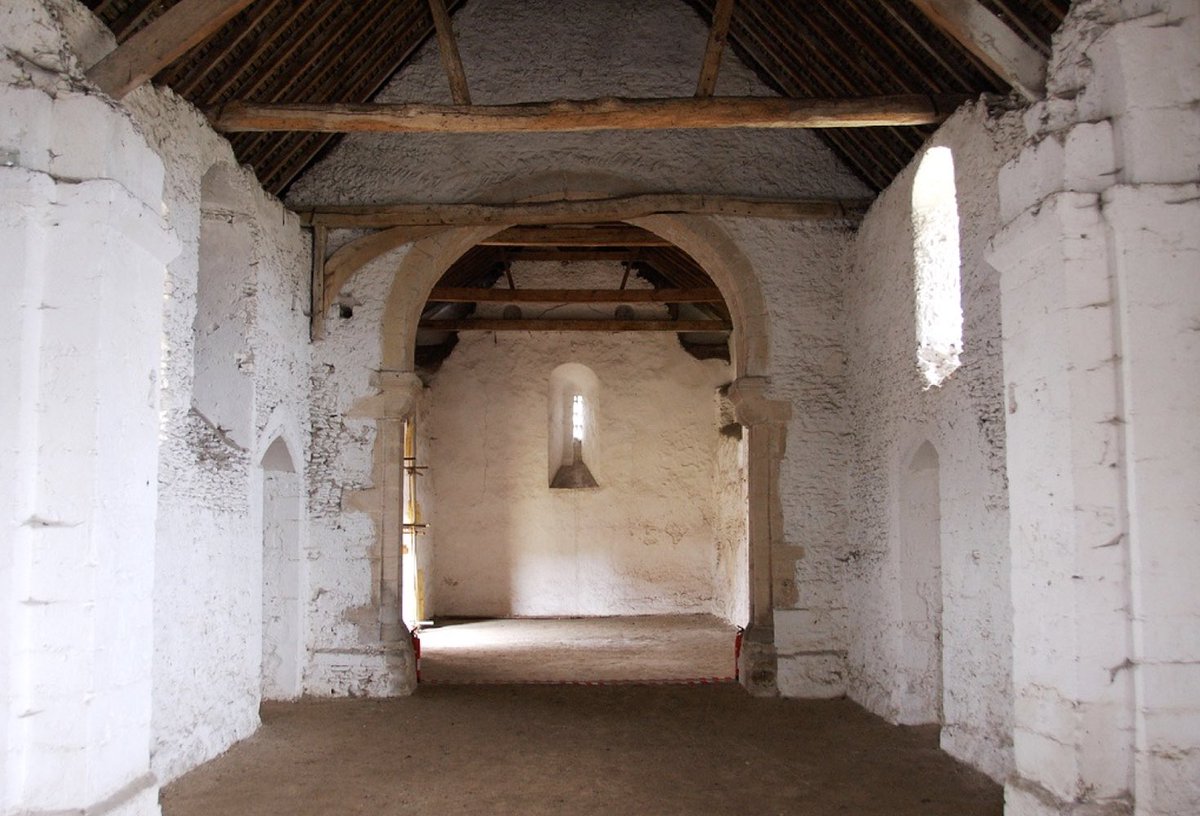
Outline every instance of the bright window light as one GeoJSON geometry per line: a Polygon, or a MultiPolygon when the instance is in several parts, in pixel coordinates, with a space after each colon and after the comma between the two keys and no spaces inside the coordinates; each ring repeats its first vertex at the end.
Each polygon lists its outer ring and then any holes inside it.
{"type": "Polygon", "coordinates": [[[954,164],[951,149],[944,147],[933,147],[923,157],[914,181],[912,199],[912,212],[914,243],[917,350],[917,363],[929,386],[939,386],[960,365],[959,356],[963,350],[960,275],[959,217],[956,197],[954,164]]]}
{"type": "Polygon", "coordinates": [[[574,441],[582,441],[584,437],[584,401],[582,395],[574,395],[572,399],[572,437],[574,441]]]}

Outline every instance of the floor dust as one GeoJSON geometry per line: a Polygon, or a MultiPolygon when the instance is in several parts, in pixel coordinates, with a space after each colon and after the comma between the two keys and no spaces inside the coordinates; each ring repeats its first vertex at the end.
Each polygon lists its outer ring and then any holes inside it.
{"type": "Polygon", "coordinates": [[[442,683],[491,683],[729,679],[735,676],[735,627],[710,615],[635,616],[598,618],[447,620],[421,630],[421,682],[442,683]]]}
{"type": "Polygon", "coordinates": [[[220,757],[173,783],[163,793],[164,816],[305,816],[503,814],[652,814],[656,816],[740,815],[997,816],[1002,813],[1002,790],[985,777],[958,764],[937,749],[936,729],[892,727],[848,701],[808,701],[751,698],[734,684],[702,686],[654,685],[423,685],[412,697],[387,700],[319,700],[263,705],[261,731],[220,757]]]}

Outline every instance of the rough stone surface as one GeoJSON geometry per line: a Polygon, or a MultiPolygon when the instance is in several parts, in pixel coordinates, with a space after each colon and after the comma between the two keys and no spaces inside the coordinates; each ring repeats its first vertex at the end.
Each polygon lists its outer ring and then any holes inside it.
{"type": "Polygon", "coordinates": [[[849,260],[846,337],[854,438],[848,549],[842,556],[847,577],[846,604],[850,611],[850,694],[870,709],[898,722],[929,721],[909,698],[935,685],[943,687],[943,746],[1000,780],[1011,770],[1010,611],[1007,550],[1008,510],[1004,439],[1004,401],[1000,347],[999,288],[982,254],[999,221],[995,173],[1016,151],[1023,136],[1018,116],[991,119],[980,106],[963,109],[941,128],[930,144],[952,149],[960,224],[961,296],[964,318],[962,364],[940,387],[929,387],[921,372],[917,355],[912,186],[920,156],[878,199],[862,225],[849,260]],[[902,498],[910,459],[924,441],[932,443],[940,464],[940,542],[931,543],[941,551],[942,677],[913,677],[905,668],[908,652],[902,627],[902,498]]]}

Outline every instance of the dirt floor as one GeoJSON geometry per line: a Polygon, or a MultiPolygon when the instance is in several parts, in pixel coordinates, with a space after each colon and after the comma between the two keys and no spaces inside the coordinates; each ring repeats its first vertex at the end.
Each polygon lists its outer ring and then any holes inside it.
{"type": "Polygon", "coordinates": [[[253,737],[167,787],[162,795],[164,816],[303,816],[499,814],[741,815],[972,816],[1003,813],[1001,788],[937,751],[936,729],[891,727],[848,701],[806,701],[750,698],[735,684],[705,686],[423,685],[413,697],[388,700],[331,700],[263,705],[263,728],[253,737]]]}
{"type": "Polygon", "coordinates": [[[735,627],[710,615],[638,616],[597,618],[448,620],[420,631],[422,682],[441,683],[490,683],[733,679],[735,672],[735,627]]]}

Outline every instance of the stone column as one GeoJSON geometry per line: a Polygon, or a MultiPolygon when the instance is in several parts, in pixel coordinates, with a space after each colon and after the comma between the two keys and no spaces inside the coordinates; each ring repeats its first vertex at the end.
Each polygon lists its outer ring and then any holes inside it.
{"type": "Polygon", "coordinates": [[[381,557],[379,607],[380,641],[395,662],[394,668],[402,669],[407,687],[415,686],[415,660],[410,633],[402,619],[402,569],[404,486],[404,422],[414,414],[423,385],[419,378],[411,372],[386,371],[380,374],[382,415],[378,419],[382,453],[382,481],[379,492],[381,557]]]}
{"type": "MultiPolygon", "coordinates": [[[[5,544],[0,566],[0,640],[3,650],[0,810],[6,813],[111,813],[123,816],[154,816],[159,813],[157,781],[150,768],[155,532],[158,480],[157,395],[165,267],[179,249],[155,203],[140,200],[118,181],[94,178],[64,184],[50,175],[21,167],[0,167],[0,241],[6,248],[7,297],[0,311],[0,367],[5,383],[0,401],[0,538],[5,544]]],[[[134,142],[127,160],[161,185],[161,166],[154,155],[134,142]]]]}
{"type": "Polygon", "coordinates": [[[1200,188],[1197,184],[1200,113],[1195,106],[1200,5],[1191,0],[1140,9],[1125,3],[1076,4],[1056,40],[1063,57],[1048,79],[1048,99],[1027,114],[1031,142],[1000,176],[1001,210],[1007,225],[994,239],[990,260],[1001,275],[1012,549],[1014,730],[1016,771],[1005,789],[1009,816],[1060,814],[1184,814],[1200,810],[1200,710],[1193,691],[1200,676],[1195,531],[1199,523],[1194,487],[1200,475],[1197,304],[1200,300],[1200,188]]]}
{"type": "Polygon", "coordinates": [[[787,423],[791,414],[791,404],[786,401],[769,399],[766,395],[767,381],[765,377],[742,377],[730,386],[728,396],[734,408],[737,421],[747,430],[748,458],[748,524],[750,587],[750,623],[745,633],[739,663],[740,682],[754,695],[771,696],[776,694],[777,654],[775,646],[772,555],[783,542],[783,513],[778,490],[780,466],[785,451],[787,423]]]}

